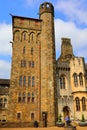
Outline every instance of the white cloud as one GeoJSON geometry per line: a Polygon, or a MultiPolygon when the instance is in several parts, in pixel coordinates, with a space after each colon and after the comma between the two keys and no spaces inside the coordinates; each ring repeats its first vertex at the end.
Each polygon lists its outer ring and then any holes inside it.
{"type": "Polygon", "coordinates": [[[0,61],[0,78],[10,78],[11,65],[11,63],[7,61],[1,60],[0,61]]]}
{"type": "Polygon", "coordinates": [[[81,24],[83,24],[87,25],[87,5],[86,7],[87,3],[87,0],[58,0],[58,1],[55,6],[55,9],[59,10],[61,12],[67,16],[65,17],[67,17],[72,20],[81,24]]]}
{"type": "MultiPolygon", "coordinates": [[[[85,57],[87,61],[87,50],[86,52],[87,48],[87,28],[83,29],[81,29],[77,28],[75,24],[72,22],[64,22],[63,20],[59,19],[55,19],[55,33],[56,43],[56,47],[57,57],[58,57],[61,50],[61,38],[63,37],[70,38],[71,40],[71,41],[73,48],[74,53],[75,51],[76,56],[78,56],[85,57]]],[[[0,55],[4,56],[7,55],[11,56],[11,44],[8,42],[10,42],[12,38],[12,34],[11,25],[5,24],[0,24],[0,55]]],[[[4,60],[3,57],[2,58],[3,60],[0,60],[0,78],[8,78],[10,77],[11,63],[7,61],[4,60]]]]}
{"type": "Polygon", "coordinates": [[[10,24],[2,23],[0,25],[0,55],[11,55],[11,44],[9,43],[12,39],[12,32],[11,25],[10,24]]]}
{"type": "Polygon", "coordinates": [[[59,19],[56,19],[55,22],[55,30],[56,44],[56,50],[59,57],[59,53],[61,48],[61,39],[62,37],[69,38],[71,39],[71,43],[73,47],[73,50],[77,56],[81,56],[87,58],[87,50],[86,52],[87,48],[87,28],[83,29],[80,29],[76,27],[74,23],[70,22],[65,22],[59,19]]]}
{"type": "Polygon", "coordinates": [[[0,25],[0,58],[1,56],[0,63],[0,78],[9,78],[10,77],[10,73],[11,63],[7,61],[5,61],[4,58],[8,60],[9,59],[5,58],[5,56],[9,56],[10,58],[11,54],[11,48],[12,50],[11,45],[9,42],[11,41],[12,37],[12,32],[11,25],[10,24],[2,23],[0,25]],[[1,60],[2,58],[3,60],[1,60]]]}

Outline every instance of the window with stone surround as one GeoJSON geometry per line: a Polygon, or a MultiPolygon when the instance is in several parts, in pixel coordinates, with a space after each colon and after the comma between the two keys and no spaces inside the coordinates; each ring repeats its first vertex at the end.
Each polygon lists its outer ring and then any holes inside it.
{"type": "Polygon", "coordinates": [[[20,76],[19,79],[19,86],[22,86],[22,76],[20,76]]]}
{"type": "Polygon", "coordinates": [[[17,115],[17,119],[21,119],[21,112],[18,112],[17,115]]]}
{"type": "Polygon", "coordinates": [[[6,109],[7,107],[7,98],[5,97],[1,97],[0,100],[0,109],[6,109]]]}
{"type": "Polygon", "coordinates": [[[25,60],[21,60],[21,65],[19,66],[23,67],[26,67],[26,61],[25,60]]]}
{"type": "Polygon", "coordinates": [[[83,86],[83,74],[81,72],[79,75],[79,80],[80,86],[83,86]]]}
{"type": "Polygon", "coordinates": [[[35,116],[34,112],[31,112],[31,120],[34,120],[35,116]]]}
{"type": "Polygon", "coordinates": [[[35,96],[33,92],[32,94],[32,103],[36,102],[35,101],[35,96]]]}
{"type": "Polygon", "coordinates": [[[22,102],[22,95],[20,91],[18,94],[18,101],[19,103],[22,102]]]}
{"type": "Polygon", "coordinates": [[[26,76],[24,76],[23,79],[23,86],[26,86],[26,76]]]}
{"type": "Polygon", "coordinates": [[[77,86],[78,86],[78,77],[76,73],[73,74],[74,80],[74,85],[77,86]]]}
{"type": "Polygon", "coordinates": [[[34,68],[34,61],[29,61],[29,67],[34,68]]]}
{"type": "Polygon", "coordinates": [[[75,99],[76,105],[76,111],[80,111],[80,100],[77,96],[75,99]]]}
{"type": "Polygon", "coordinates": [[[60,80],[60,89],[65,89],[65,75],[61,75],[60,80]]]}
{"type": "Polygon", "coordinates": [[[23,93],[23,95],[22,102],[26,102],[26,93],[23,93]]]}
{"type": "Polygon", "coordinates": [[[24,32],[23,35],[23,40],[26,40],[26,32],[24,32]]]}
{"type": "Polygon", "coordinates": [[[33,42],[35,40],[35,36],[34,32],[31,32],[30,37],[30,42],[33,42]]]}
{"type": "Polygon", "coordinates": [[[31,76],[28,76],[28,86],[31,86],[31,76]]]}
{"type": "Polygon", "coordinates": [[[86,111],[86,98],[84,96],[82,99],[82,110],[85,111],[86,111]]]}
{"type": "Polygon", "coordinates": [[[32,76],[32,87],[36,86],[35,85],[35,78],[36,77],[32,76]]]}
{"type": "Polygon", "coordinates": [[[34,68],[34,61],[32,61],[32,65],[31,63],[32,68],[34,68]]]}
{"type": "Polygon", "coordinates": [[[30,96],[30,92],[28,92],[27,98],[27,102],[30,103],[31,97],[30,96]]]}

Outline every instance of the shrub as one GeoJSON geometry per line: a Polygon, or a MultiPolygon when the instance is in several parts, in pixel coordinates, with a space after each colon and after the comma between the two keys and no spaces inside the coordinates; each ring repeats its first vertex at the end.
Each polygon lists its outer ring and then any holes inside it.
{"type": "Polygon", "coordinates": [[[85,122],[85,118],[83,113],[82,116],[82,120],[80,121],[85,122]]]}
{"type": "Polygon", "coordinates": [[[62,117],[61,114],[60,114],[58,118],[58,122],[62,122],[62,118],[60,117],[62,117]]]}

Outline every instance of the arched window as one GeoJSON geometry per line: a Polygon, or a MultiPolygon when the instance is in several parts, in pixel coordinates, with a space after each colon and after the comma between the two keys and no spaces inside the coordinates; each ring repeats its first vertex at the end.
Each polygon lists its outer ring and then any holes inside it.
{"type": "Polygon", "coordinates": [[[28,92],[27,102],[30,103],[30,92],[28,92]]]}
{"type": "Polygon", "coordinates": [[[30,35],[30,42],[33,42],[35,39],[35,35],[33,31],[30,35]]]}
{"type": "Polygon", "coordinates": [[[80,101],[78,97],[77,96],[75,100],[76,102],[76,111],[80,111],[80,101]]]}
{"type": "Polygon", "coordinates": [[[73,74],[74,80],[74,85],[77,86],[78,86],[78,78],[76,73],[73,74]]]}
{"type": "Polygon", "coordinates": [[[84,96],[82,99],[82,110],[85,111],[86,111],[86,98],[84,96]]]}
{"type": "Polygon", "coordinates": [[[62,75],[60,78],[60,87],[61,89],[65,89],[65,75],[62,75]]]}
{"type": "Polygon", "coordinates": [[[34,34],[32,32],[31,36],[33,42],[34,39],[34,34]]]}
{"type": "Polygon", "coordinates": [[[33,75],[32,80],[32,87],[36,86],[35,85],[35,77],[33,75]]]}
{"type": "Polygon", "coordinates": [[[14,39],[15,41],[19,41],[20,39],[20,34],[19,30],[18,30],[14,32],[14,39]]]}
{"type": "Polygon", "coordinates": [[[79,79],[80,85],[83,85],[83,76],[81,72],[79,75],[79,79]]]}
{"type": "Polygon", "coordinates": [[[23,79],[23,86],[26,86],[26,76],[24,76],[23,79]]]}
{"type": "Polygon", "coordinates": [[[26,40],[26,32],[24,32],[23,36],[23,40],[26,40]]]}

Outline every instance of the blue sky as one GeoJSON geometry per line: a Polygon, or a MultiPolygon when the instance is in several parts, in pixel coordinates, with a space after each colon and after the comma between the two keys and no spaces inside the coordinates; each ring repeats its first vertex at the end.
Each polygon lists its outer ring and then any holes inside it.
{"type": "MultiPolygon", "coordinates": [[[[76,56],[83,57],[85,58],[85,62],[87,62],[87,0],[49,0],[46,2],[50,2],[54,5],[55,15],[54,19],[55,21],[55,33],[56,51],[56,57],[58,58],[60,54],[61,48],[61,38],[63,37],[70,38],[73,48],[74,53],[76,56]]],[[[14,15],[27,17],[34,18],[39,18],[38,12],[39,14],[39,8],[40,4],[46,1],[42,0],[0,0],[0,78],[10,78],[11,63],[12,51],[11,45],[10,41],[12,41],[12,20],[10,14],[14,15]]]]}

